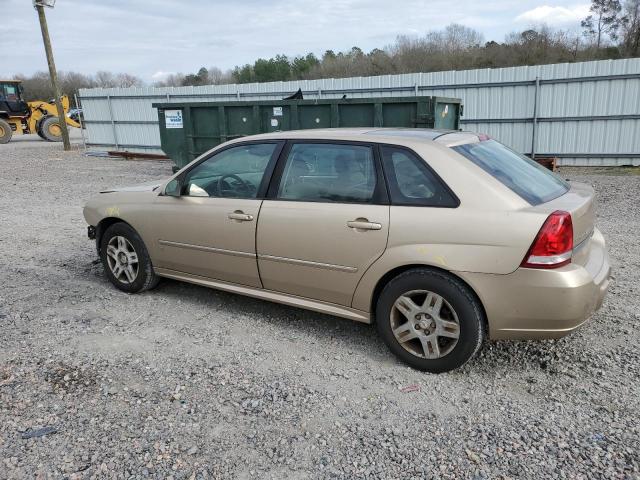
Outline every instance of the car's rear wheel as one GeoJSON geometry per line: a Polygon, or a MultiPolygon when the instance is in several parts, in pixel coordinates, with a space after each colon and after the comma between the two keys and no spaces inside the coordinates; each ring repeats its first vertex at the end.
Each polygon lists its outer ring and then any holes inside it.
{"type": "Polygon", "coordinates": [[[386,285],[379,296],[376,308],[376,322],[379,333],[392,352],[404,362],[415,368],[434,373],[450,371],[463,365],[476,354],[483,342],[485,333],[485,317],[482,307],[477,299],[465,284],[458,279],[441,271],[419,268],[401,273],[386,285]]]}
{"type": "Polygon", "coordinates": [[[158,278],[155,273],[147,250],[141,238],[133,228],[126,223],[120,222],[108,227],[101,238],[100,245],[100,255],[107,276],[113,285],[124,292],[135,293],[150,289],[156,286],[158,282],[158,278]]]}

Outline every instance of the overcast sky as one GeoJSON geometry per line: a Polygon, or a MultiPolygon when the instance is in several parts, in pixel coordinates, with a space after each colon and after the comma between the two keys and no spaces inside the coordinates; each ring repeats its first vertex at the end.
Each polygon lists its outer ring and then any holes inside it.
{"type": "MultiPolygon", "coordinates": [[[[100,70],[133,73],[149,83],[169,72],[192,72],[214,65],[224,69],[281,53],[293,56],[311,51],[320,56],[327,48],[342,52],[356,45],[366,51],[388,45],[399,35],[420,35],[429,30],[440,29],[453,22],[477,29],[489,40],[502,41],[506,33],[544,22],[551,26],[579,28],[579,20],[587,14],[589,2],[516,0],[332,0],[107,0],[57,0],[55,8],[46,10],[58,70],[71,70],[90,74],[100,70]]],[[[0,77],[20,73],[28,74],[47,69],[36,13],[30,0],[0,0],[3,21],[0,30],[0,77]]]]}

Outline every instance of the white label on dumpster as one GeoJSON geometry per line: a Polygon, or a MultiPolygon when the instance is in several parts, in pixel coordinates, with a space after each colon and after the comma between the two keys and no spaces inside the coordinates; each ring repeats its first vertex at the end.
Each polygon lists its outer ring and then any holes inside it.
{"type": "Polygon", "coordinates": [[[277,127],[279,123],[277,119],[273,118],[271,120],[271,126],[273,127],[277,127]]]}
{"type": "Polygon", "coordinates": [[[165,110],[165,124],[166,128],[183,128],[183,121],[182,110],[165,110]]]}
{"type": "Polygon", "coordinates": [[[273,107],[273,116],[281,116],[283,115],[283,111],[282,107],[273,107]]]}

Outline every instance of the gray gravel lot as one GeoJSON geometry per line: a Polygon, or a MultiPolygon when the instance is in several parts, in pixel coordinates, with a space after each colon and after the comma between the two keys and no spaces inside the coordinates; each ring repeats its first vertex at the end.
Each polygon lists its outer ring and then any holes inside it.
{"type": "Polygon", "coordinates": [[[27,137],[0,147],[0,348],[0,478],[278,478],[640,478],[640,387],[640,300],[637,293],[640,276],[640,177],[621,170],[564,170],[566,177],[594,184],[599,196],[598,224],[609,241],[615,279],[602,310],[580,331],[558,342],[489,342],[479,357],[457,372],[435,376],[414,371],[396,361],[369,326],[315,313],[167,280],[155,290],[139,295],[126,295],[110,286],[97,262],[93,243],[87,240],[81,208],[85,200],[100,189],[150,180],[171,174],[169,162],[88,158],[79,152],[63,153],[60,146],[27,137]]]}

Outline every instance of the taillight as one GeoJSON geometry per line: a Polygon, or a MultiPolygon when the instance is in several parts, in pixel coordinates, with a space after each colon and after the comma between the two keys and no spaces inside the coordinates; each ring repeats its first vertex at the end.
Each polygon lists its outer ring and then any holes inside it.
{"type": "Polygon", "coordinates": [[[571,262],[573,246],[573,228],[571,216],[568,212],[562,211],[555,211],[548,217],[538,233],[534,241],[522,262],[521,266],[529,268],[538,268],[549,269],[561,267],[571,262]]]}

